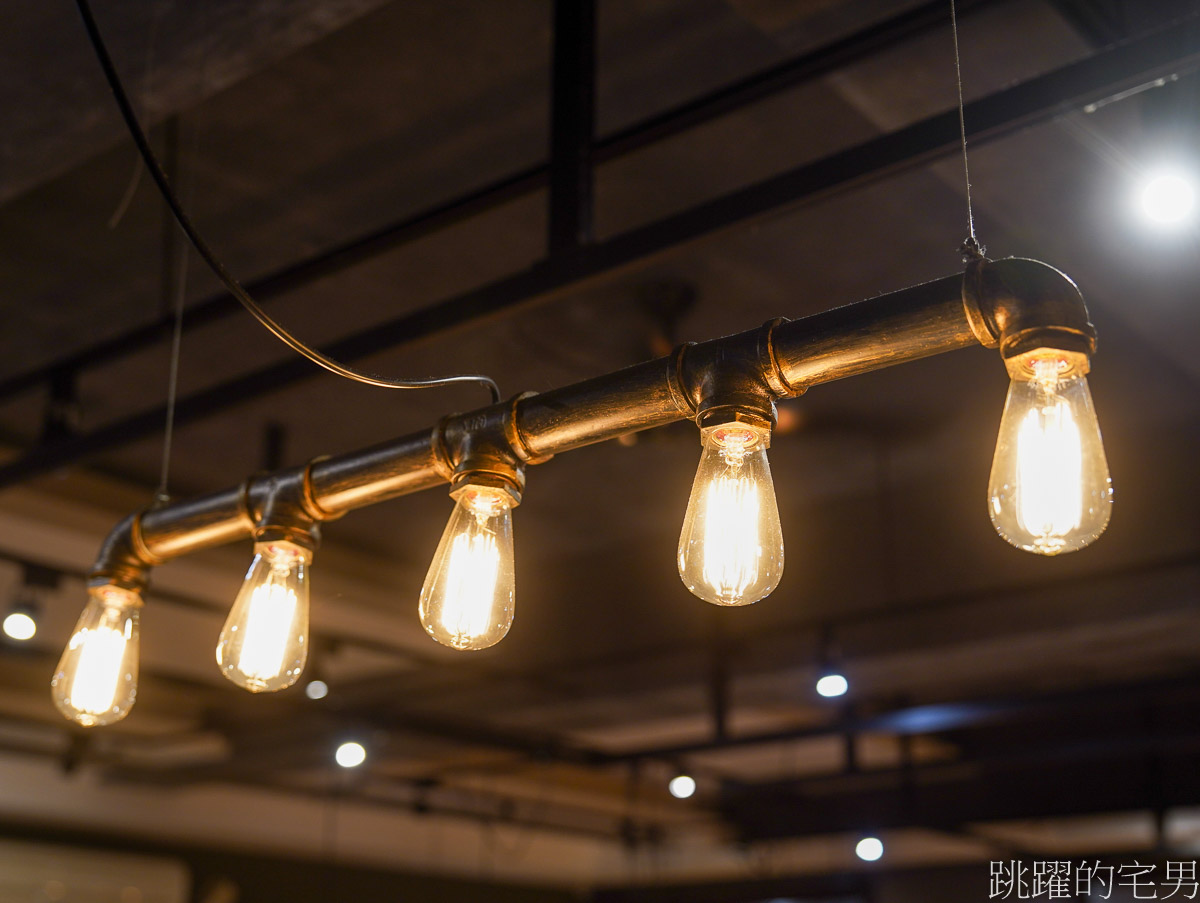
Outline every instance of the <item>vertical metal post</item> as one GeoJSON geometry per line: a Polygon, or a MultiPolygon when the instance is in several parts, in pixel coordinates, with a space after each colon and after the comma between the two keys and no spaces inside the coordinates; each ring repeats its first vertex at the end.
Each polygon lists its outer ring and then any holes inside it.
{"type": "Polygon", "coordinates": [[[548,229],[548,254],[554,256],[592,242],[593,183],[591,162],[594,131],[596,0],[556,0],[554,4],[548,229]]]}
{"type": "Polygon", "coordinates": [[[729,659],[731,651],[722,616],[727,613],[714,607],[710,613],[712,617],[711,626],[712,631],[710,647],[709,696],[711,710],[714,742],[720,743],[728,739],[728,725],[730,705],[730,684],[731,680],[729,659]]]}

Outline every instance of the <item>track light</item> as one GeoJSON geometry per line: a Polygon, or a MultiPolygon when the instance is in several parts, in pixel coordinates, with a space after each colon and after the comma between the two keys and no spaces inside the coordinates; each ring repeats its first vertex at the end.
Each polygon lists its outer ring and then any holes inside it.
{"type": "Polygon", "coordinates": [[[1161,227],[1177,227],[1191,220],[1196,204],[1197,189],[1194,180],[1180,169],[1162,169],[1150,173],[1139,186],[1138,203],[1143,217],[1153,225],[1161,227]]]}
{"type": "Polygon", "coordinates": [[[313,552],[295,542],[280,539],[257,542],[253,560],[221,633],[216,650],[216,660],[223,674],[234,683],[252,692],[275,691],[291,686],[299,678],[307,658],[309,610],[309,565],[313,552]]]}
{"type": "Polygon", "coordinates": [[[848,692],[849,686],[847,678],[842,674],[834,672],[829,672],[821,675],[816,683],[816,690],[821,697],[832,698],[843,696],[848,692]]]}
{"type": "Polygon", "coordinates": [[[734,422],[705,427],[701,431],[703,451],[690,496],[678,547],[678,571],[684,583],[693,594],[715,605],[736,606],[751,604],[769,595],[778,586],[784,567],[783,537],[767,455],[770,438],[770,422],[734,422]]]}
{"type": "Polygon", "coordinates": [[[865,837],[859,840],[855,848],[856,855],[861,859],[868,862],[878,861],[883,856],[884,850],[883,844],[881,840],[875,837],[865,837]]]}
{"type": "Polygon", "coordinates": [[[820,696],[827,698],[836,698],[845,695],[849,689],[849,682],[840,667],[840,650],[835,640],[833,628],[828,624],[820,629],[818,637],[818,678],[815,684],[815,689],[820,696]]]}
{"type": "Polygon", "coordinates": [[[366,751],[363,745],[354,741],[347,741],[339,745],[335,753],[335,762],[343,768],[354,768],[363,764],[367,756],[366,751]]]}
{"type": "Polygon", "coordinates": [[[41,607],[40,601],[43,594],[57,588],[60,577],[59,572],[27,562],[22,564],[22,579],[11,606],[0,625],[5,636],[17,642],[26,642],[36,636],[41,607]]]}
{"type": "Polygon", "coordinates": [[[1088,364],[1086,355],[1040,348],[1008,363],[1012,379],[1001,422],[989,487],[989,514],[998,533],[1011,544],[1023,550],[1051,556],[1087,546],[1105,530],[1111,515],[1113,492],[1099,428],[1086,378],[1088,364]]]}
{"type": "Polygon", "coordinates": [[[139,655],[139,618],[142,601],[138,592],[113,585],[89,587],[89,600],[62,655],[52,681],[52,697],[58,710],[71,720],[88,727],[114,723],[127,715],[134,703],[137,690],[139,655]]]}

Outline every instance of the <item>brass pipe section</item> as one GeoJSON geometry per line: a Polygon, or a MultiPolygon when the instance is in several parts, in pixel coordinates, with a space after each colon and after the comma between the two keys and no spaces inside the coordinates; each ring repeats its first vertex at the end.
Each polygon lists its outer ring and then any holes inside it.
{"type": "Polygon", "coordinates": [[[1091,354],[1096,338],[1077,286],[1061,272],[1035,260],[974,261],[965,272],[797,320],[775,320],[748,332],[680,348],[668,356],[541,394],[527,394],[471,412],[447,416],[436,427],[345,455],[316,459],[305,466],[251,478],[240,487],[155,508],[122,520],[103,545],[90,581],[142,589],[149,567],[192,551],[252,537],[282,507],[312,527],[364,506],[463,478],[463,474],[485,472],[510,482],[518,495],[524,484],[524,468],[562,452],[688,418],[703,423],[732,415],[774,422],[776,399],[799,395],[812,386],[975,344],[999,348],[1006,360],[1040,346],[1091,354]]]}

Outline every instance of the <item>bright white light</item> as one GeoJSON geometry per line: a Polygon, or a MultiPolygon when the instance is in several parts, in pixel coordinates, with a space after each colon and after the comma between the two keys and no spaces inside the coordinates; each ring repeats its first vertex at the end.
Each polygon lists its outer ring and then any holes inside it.
{"type": "Polygon", "coordinates": [[[816,689],[819,694],[824,697],[837,697],[846,694],[848,690],[848,681],[843,675],[836,673],[830,673],[822,676],[816,683],[816,689]]]}
{"type": "Polygon", "coordinates": [[[1182,223],[1190,217],[1195,206],[1196,196],[1196,189],[1192,180],[1180,172],[1163,170],[1150,175],[1142,185],[1140,191],[1140,203],[1142,211],[1146,218],[1158,225],[1176,225],[1182,223]]]}
{"type": "Polygon", "coordinates": [[[678,799],[685,799],[690,797],[695,793],[696,787],[695,779],[688,775],[682,774],[676,776],[669,781],[668,789],[672,796],[678,799]]]}
{"type": "Polygon", "coordinates": [[[2,627],[4,632],[9,638],[20,641],[25,641],[30,639],[35,635],[37,627],[36,623],[30,615],[24,612],[15,611],[10,613],[4,618],[2,627]]]}
{"type": "Polygon", "coordinates": [[[338,765],[344,768],[352,768],[360,766],[366,759],[366,750],[362,745],[356,742],[350,741],[341,744],[336,750],[335,759],[338,765]]]}
{"type": "Polygon", "coordinates": [[[318,700],[327,696],[329,687],[324,681],[318,680],[312,680],[305,686],[305,693],[308,698],[312,700],[318,700]]]}
{"type": "Polygon", "coordinates": [[[856,846],[855,851],[859,858],[865,861],[872,862],[879,860],[882,856],[884,850],[882,842],[877,838],[873,837],[867,837],[860,840],[856,846]]]}

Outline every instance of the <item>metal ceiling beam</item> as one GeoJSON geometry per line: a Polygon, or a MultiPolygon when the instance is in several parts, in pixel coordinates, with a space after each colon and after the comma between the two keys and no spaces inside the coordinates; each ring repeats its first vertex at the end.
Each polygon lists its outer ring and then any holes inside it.
{"type": "MultiPolygon", "coordinates": [[[[620,130],[597,141],[590,152],[593,164],[620,158],[867,57],[880,50],[947,24],[946,8],[943,0],[932,0],[837,41],[620,130]]],[[[541,163],[307,258],[246,283],[246,289],[259,300],[268,300],[346,270],[430,234],[547,187],[551,167],[541,163]]],[[[168,337],[173,319],[164,317],[66,356],[52,363],[0,381],[0,400],[43,385],[59,370],[81,371],[115,361],[168,337]]],[[[225,292],[191,305],[185,313],[184,331],[195,329],[240,312],[242,308],[225,292]]],[[[998,0],[967,0],[959,5],[963,15],[998,0]]]]}
{"type": "Polygon", "coordinates": [[[1096,686],[1035,696],[999,697],[904,706],[857,716],[844,714],[825,723],[785,729],[728,736],[724,738],[639,748],[604,755],[603,761],[610,764],[644,760],[674,760],[732,748],[763,746],[845,735],[888,734],[899,736],[937,734],[976,728],[986,724],[1009,723],[1032,717],[1066,716],[1088,706],[1151,706],[1165,699],[1182,697],[1194,701],[1200,686],[1195,677],[1150,681],[1145,683],[1096,686]]]}
{"type": "Polygon", "coordinates": [[[1200,734],[1181,730],[1156,736],[1126,737],[1119,741],[1071,742],[1018,755],[976,759],[883,772],[867,771],[858,774],[792,784],[766,784],[752,788],[732,788],[723,794],[720,811],[750,841],[824,835],[831,833],[917,827],[953,830],[964,824],[1015,819],[1048,818],[1200,805],[1200,734]]]}
{"type": "MultiPolygon", "coordinates": [[[[959,148],[958,115],[953,109],[641,227],[579,249],[568,258],[554,257],[519,272],[339,340],[321,349],[329,357],[350,362],[533,302],[558,298],[639,267],[694,242],[820,198],[924,165],[959,148]]],[[[1200,16],[1193,17],[975,101],[965,107],[969,134],[976,145],[1058,116],[1152,78],[1200,68],[1200,16]]],[[[0,469],[0,487],[9,486],[157,433],[166,411],[158,407],[82,435],[38,446],[0,469]]],[[[306,360],[293,357],[179,400],[175,424],[182,425],[249,401],[321,373],[306,360]]]]}

